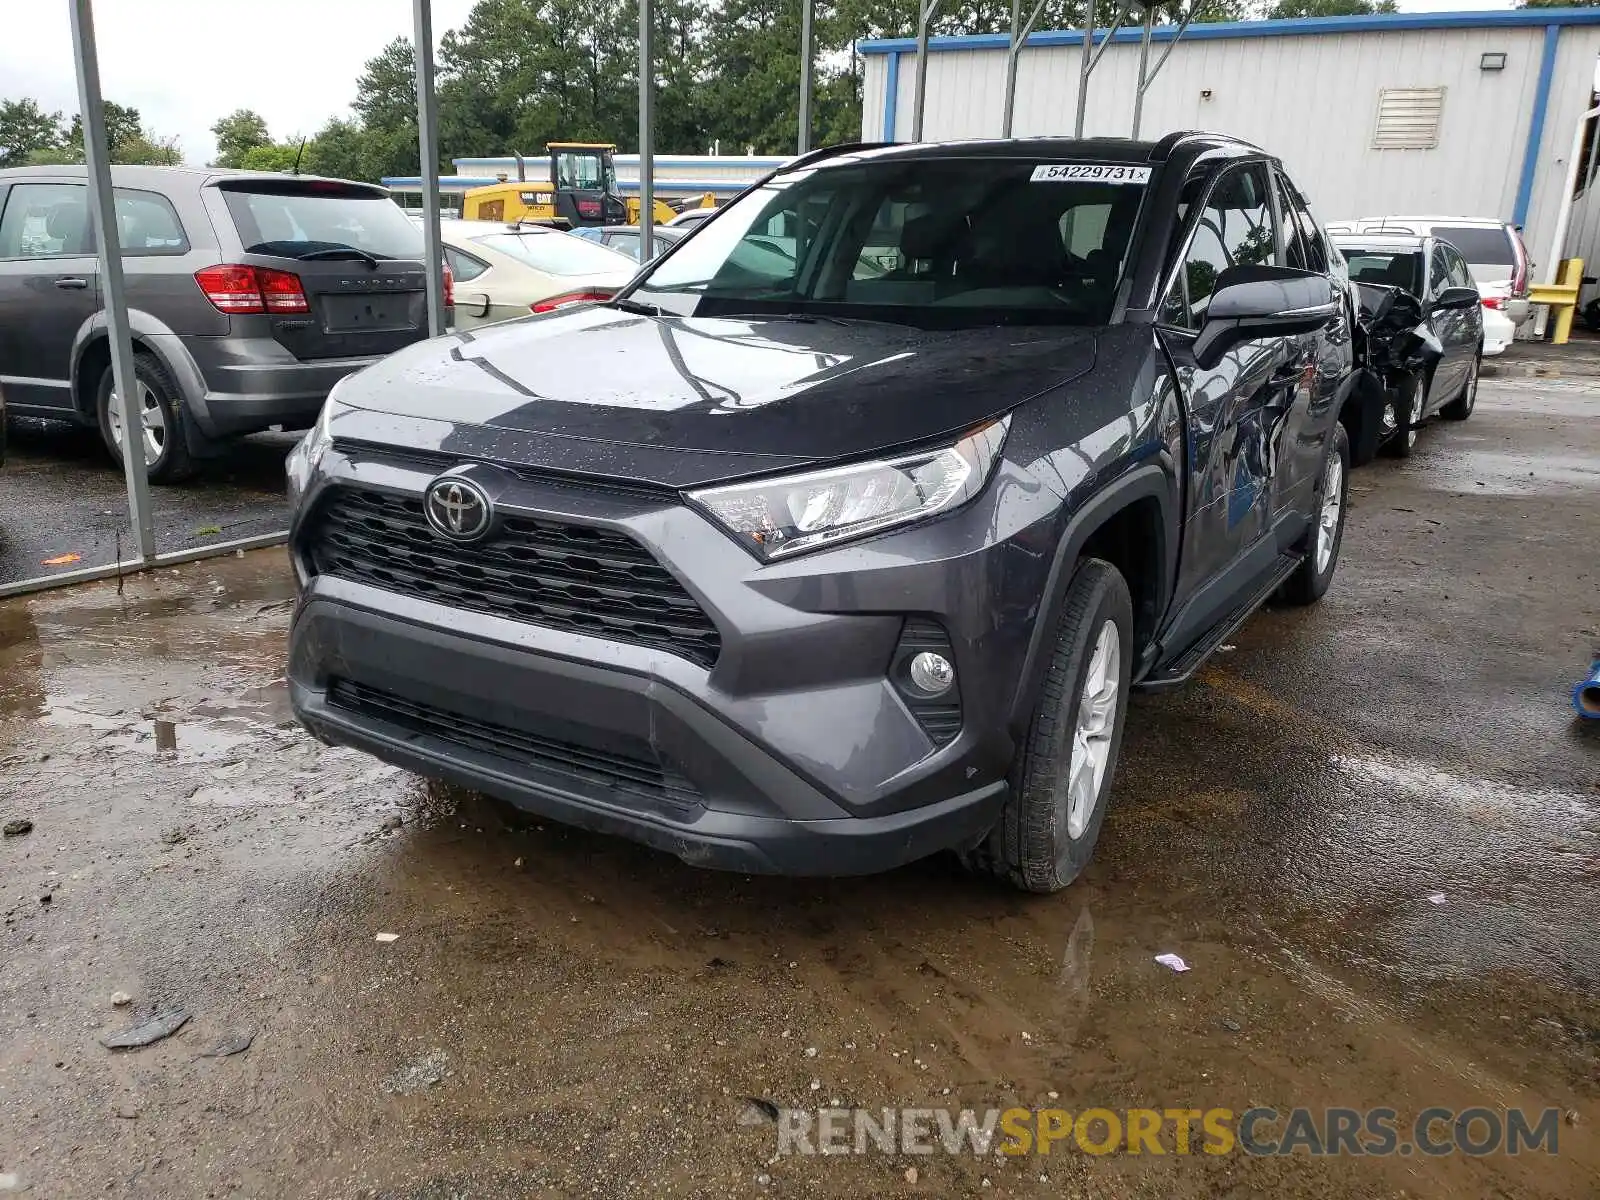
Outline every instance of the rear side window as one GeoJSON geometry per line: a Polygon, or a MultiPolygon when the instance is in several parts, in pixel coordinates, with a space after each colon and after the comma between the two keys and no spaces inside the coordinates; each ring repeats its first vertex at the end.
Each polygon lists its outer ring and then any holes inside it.
{"type": "Polygon", "coordinates": [[[457,282],[469,281],[483,274],[488,268],[488,264],[480,259],[447,245],[443,250],[445,260],[457,282]]]}
{"type": "Polygon", "coordinates": [[[1510,235],[1503,227],[1468,227],[1436,226],[1431,231],[1434,236],[1453,245],[1469,263],[1513,267],[1516,261],[1510,235]]]}
{"type": "Polygon", "coordinates": [[[190,247],[177,214],[169,200],[159,193],[126,189],[115,189],[115,206],[118,223],[118,236],[124,257],[136,256],[186,253],[190,247]]]}
{"type": "Polygon", "coordinates": [[[342,185],[326,185],[327,191],[308,184],[286,186],[269,184],[259,188],[228,187],[221,190],[246,252],[290,258],[335,257],[332,251],[355,250],[386,259],[420,259],[424,253],[421,230],[388,197],[343,189],[342,185]]]}
{"type": "Polygon", "coordinates": [[[80,184],[18,183],[12,187],[0,218],[0,259],[21,259],[78,256],[94,253],[93,242],[88,219],[86,186],[80,184]]]}
{"type": "Polygon", "coordinates": [[[558,232],[518,233],[505,232],[472,239],[480,244],[510,256],[540,271],[555,275],[578,275],[608,272],[629,272],[629,263],[624,255],[581,238],[558,232]]]}
{"type": "Polygon", "coordinates": [[[1445,255],[1448,266],[1448,278],[1450,286],[1457,287],[1470,287],[1474,286],[1473,280],[1467,264],[1453,248],[1446,246],[1445,255]]]}
{"type": "Polygon", "coordinates": [[[1232,168],[1221,176],[1201,209],[1191,242],[1159,315],[1164,323],[1189,328],[1198,328],[1221,273],[1232,267],[1280,262],[1265,172],[1259,164],[1232,168]]]}

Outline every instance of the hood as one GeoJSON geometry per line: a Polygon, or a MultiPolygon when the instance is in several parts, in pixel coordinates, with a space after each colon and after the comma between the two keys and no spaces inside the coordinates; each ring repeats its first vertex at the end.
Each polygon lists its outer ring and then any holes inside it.
{"type": "MultiPolygon", "coordinates": [[[[924,331],[901,326],[820,318],[683,318],[644,316],[593,306],[490,326],[412,345],[347,380],[338,391],[340,403],[392,418],[415,418],[416,439],[423,448],[471,445],[478,455],[520,462],[532,454],[554,467],[631,447],[650,455],[671,451],[754,460],[773,467],[855,456],[958,432],[1087,372],[1095,360],[1095,330],[1071,328],[924,331]]],[[[405,440],[406,421],[371,421],[386,431],[384,440],[405,440]]]]}

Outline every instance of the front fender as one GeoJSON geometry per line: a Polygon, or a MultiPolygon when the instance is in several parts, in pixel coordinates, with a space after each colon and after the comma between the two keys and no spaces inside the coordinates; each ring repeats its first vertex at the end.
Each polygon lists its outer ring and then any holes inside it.
{"type": "Polygon", "coordinates": [[[1147,461],[1131,467],[1107,483],[1073,511],[1056,546],[1038,616],[1034,626],[1012,704],[1011,721],[1014,728],[1025,728],[1047,666],[1068,587],[1077,563],[1090,537],[1118,512],[1142,500],[1154,500],[1160,509],[1160,526],[1166,533],[1159,559],[1164,569],[1158,584],[1158,611],[1164,611],[1175,579],[1180,504],[1175,476],[1164,461],[1147,461]]]}

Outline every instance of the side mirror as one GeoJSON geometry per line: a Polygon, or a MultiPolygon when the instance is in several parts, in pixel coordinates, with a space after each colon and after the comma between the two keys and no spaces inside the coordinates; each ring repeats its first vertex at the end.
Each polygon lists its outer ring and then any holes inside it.
{"type": "Polygon", "coordinates": [[[477,318],[485,317],[490,313],[491,301],[488,293],[471,293],[457,296],[457,307],[467,309],[467,315],[477,318]]]}
{"type": "Polygon", "coordinates": [[[1432,311],[1468,309],[1478,306],[1481,302],[1480,293],[1473,287],[1453,286],[1443,290],[1431,305],[1432,311]]]}
{"type": "Polygon", "coordinates": [[[1252,265],[1228,268],[1217,278],[1194,349],[1195,359],[1204,369],[1214,367],[1228,350],[1240,343],[1261,337],[1293,335],[1317,329],[1336,316],[1340,308],[1331,281],[1323,275],[1298,269],[1274,266],[1252,265]]]}

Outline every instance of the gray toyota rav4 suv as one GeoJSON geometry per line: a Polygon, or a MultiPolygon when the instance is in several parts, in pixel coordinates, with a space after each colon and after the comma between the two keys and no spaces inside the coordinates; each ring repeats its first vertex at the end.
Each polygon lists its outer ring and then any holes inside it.
{"type": "Polygon", "coordinates": [[[1335,576],[1345,512],[1352,330],[1321,232],[1276,158],[1230,138],[1188,134],[1156,142],[1037,140],[831,149],[796,161],[751,188],[667,252],[610,302],[504,323],[409,348],[343,381],[289,463],[297,600],[287,669],[293,707],[313,732],[562,820],[635,838],[697,864],[744,870],[837,874],[878,870],[950,847],[974,866],[1036,891],[1059,889],[1084,868],[1102,825],[1131,688],[1182,681],[1262,602],[1313,603],[1335,576]]]}
{"type": "MultiPolygon", "coordinates": [[[[272,427],[307,428],[337,380],[426,334],[422,234],[380,187],[329,179],[168,167],[115,166],[112,172],[138,378],[136,404],[149,473],[156,480],[180,480],[223,439],[272,427]]],[[[115,457],[124,439],[117,419],[96,252],[90,228],[84,167],[0,169],[0,381],[15,415],[66,419],[97,426],[115,457]]]]}

